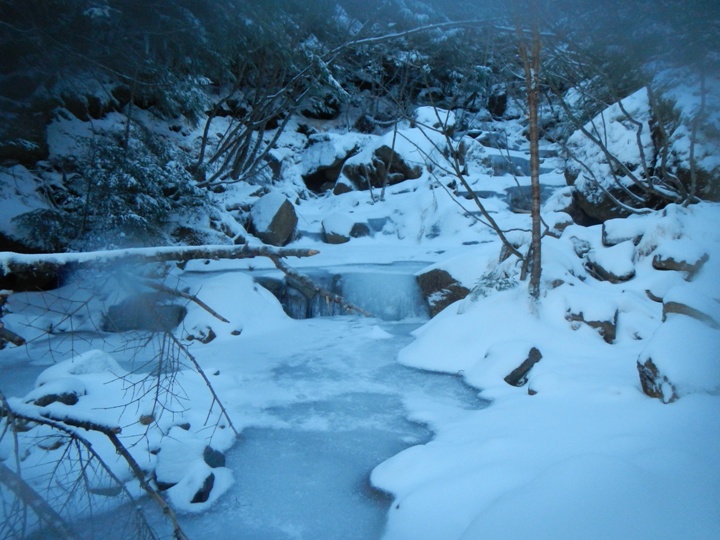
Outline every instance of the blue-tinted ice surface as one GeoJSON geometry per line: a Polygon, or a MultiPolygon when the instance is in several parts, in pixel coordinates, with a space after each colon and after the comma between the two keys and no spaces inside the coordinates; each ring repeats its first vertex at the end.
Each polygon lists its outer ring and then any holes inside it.
{"type": "MultiPolygon", "coordinates": [[[[234,471],[235,484],[212,509],[201,515],[183,518],[183,526],[191,538],[306,539],[371,539],[381,537],[391,497],[372,488],[368,476],[376,465],[407,447],[428,441],[433,435],[425,426],[409,421],[403,402],[407,398],[437,400],[462,408],[483,406],[475,391],[464,385],[459,377],[422,372],[401,366],[395,360],[396,351],[410,341],[408,332],[417,325],[399,322],[381,324],[390,337],[356,348],[356,355],[333,358],[333,351],[319,350],[316,358],[292,358],[275,369],[274,376],[278,384],[296,389],[303,402],[267,409],[282,428],[245,428],[238,443],[228,454],[228,467],[234,471]],[[352,389],[355,377],[357,390],[334,394],[324,391],[316,401],[310,394],[314,386],[336,385],[341,389],[352,389]]],[[[358,318],[358,328],[367,328],[373,324],[358,318]]],[[[337,317],[336,323],[345,331],[348,326],[337,317]]],[[[330,331],[334,321],[325,321],[330,331]]]]}

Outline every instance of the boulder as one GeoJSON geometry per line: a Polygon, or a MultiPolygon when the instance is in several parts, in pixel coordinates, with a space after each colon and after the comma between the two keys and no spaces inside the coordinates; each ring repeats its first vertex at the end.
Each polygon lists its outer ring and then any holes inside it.
{"type": "Polygon", "coordinates": [[[342,174],[351,182],[355,189],[362,190],[372,188],[381,188],[384,184],[393,185],[408,180],[419,178],[422,174],[422,167],[418,164],[411,164],[402,156],[390,147],[386,145],[381,145],[372,152],[369,161],[355,161],[346,163],[342,170],[342,174]]]}
{"type": "Polygon", "coordinates": [[[490,95],[488,96],[487,109],[494,118],[501,119],[507,110],[508,102],[508,95],[503,91],[495,91],[490,95]]]}
{"type": "Polygon", "coordinates": [[[714,328],[720,329],[720,324],[717,320],[707,313],[682,301],[669,301],[665,300],[663,303],[663,318],[666,319],[668,315],[673,313],[688,316],[703,322],[714,328]]]}
{"type": "Polygon", "coordinates": [[[351,192],[355,189],[352,184],[348,178],[344,177],[339,177],[334,186],[332,191],[333,195],[342,195],[342,194],[351,192]]]}
{"type": "Polygon", "coordinates": [[[371,230],[369,224],[364,222],[357,222],[353,224],[353,225],[350,231],[350,236],[353,238],[359,238],[364,237],[371,236],[371,230]]]}
{"type": "Polygon", "coordinates": [[[645,233],[645,222],[636,216],[634,217],[607,220],[602,225],[602,241],[603,245],[609,247],[617,245],[630,240],[636,247],[645,233]]]}
{"type": "Polygon", "coordinates": [[[667,376],[663,375],[653,361],[651,357],[643,362],[637,361],[637,367],[642,388],[644,393],[650,397],[659,399],[664,403],[671,403],[677,400],[679,396],[675,387],[669,380],[667,376]]]}
{"type": "Polygon", "coordinates": [[[264,243],[276,246],[283,246],[290,242],[295,232],[298,220],[294,207],[284,196],[277,192],[271,192],[260,198],[253,206],[250,213],[250,230],[264,243]]]}
{"type": "Polygon", "coordinates": [[[708,253],[681,247],[677,244],[672,242],[658,248],[658,252],[653,257],[652,264],[655,269],[662,270],[671,270],[684,272],[687,280],[691,280],[700,269],[709,259],[708,253]]]}
{"type": "Polygon", "coordinates": [[[217,336],[213,329],[209,326],[205,325],[201,325],[194,327],[192,331],[185,336],[185,339],[189,341],[199,341],[200,343],[207,344],[214,340],[217,336]]]}
{"type": "Polygon", "coordinates": [[[164,303],[166,299],[166,295],[155,293],[145,293],[132,296],[119,303],[110,307],[104,316],[101,325],[103,331],[116,333],[136,330],[154,332],[164,332],[172,330],[180,324],[187,313],[186,307],[181,305],[164,303]]]}
{"type": "Polygon", "coordinates": [[[597,250],[591,249],[586,256],[586,269],[598,279],[615,283],[620,283],[632,279],[636,273],[633,261],[635,250],[634,245],[630,240],[614,246],[597,250]]]}
{"type": "Polygon", "coordinates": [[[427,301],[430,309],[431,316],[435,316],[448,306],[453,303],[464,298],[469,294],[470,290],[464,286],[447,271],[439,268],[435,268],[417,275],[417,281],[423,294],[427,301]]]}
{"type": "Polygon", "coordinates": [[[335,213],[323,219],[322,223],[323,241],[329,244],[339,244],[349,242],[354,224],[353,220],[345,214],[335,213]]]}
{"type": "Polygon", "coordinates": [[[684,315],[702,322],[715,329],[720,329],[720,301],[708,296],[707,292],[691,285],[672,286],[662,297],[663,307],[663,320],[666,320],[672,314],[684,315]]]}
{"type": "Polygon", "coordinates": [[[212,468],[225,467],[226,463],[226,459],[224,454],[220,451],[216,450],[209,446],[206,446],[203,452],[203,458],[205,462],[208,466],[212,468]]]}
{"type": "Polygon", "coordinates": [[[202,485],[195,494],[190,502],[194,504],[207,502],[210,496],[211,491],[214,486],[215,478],[215,473],[210,473],[205,479],[202,485]]]}
{"type": "Polygon", "coordinates": [[[616,340],[617,328],[618,312],[616,309],[613,316],[609,318],[595,320],[595,319],[586,316],[582,311],[574,312],[570,309],[566,314],[566,320],[574,322],[581,322],[597,330],[600,335],[607,343],[611,344],[616,340]]]}
{"type": "Polygon", "coordinates": [[[85,385],[80,379],[72,377],[58,377],[57,379],[51,380],[39,386],[27,394],[24,400],[27,403],[32,403],[37,406],[42,407],[55,403],[60,403],[70,406],[74,405],[79,402],[79,397],[88,394],[85,385]]]}
{"type": "Polygon", "coordinates": [[[314,134],[309,137],[308,145],[303,153],[302,162],[302,177],[307,188],[314,192],[319,193],[332,189],[340,176],[343,166],[347,160],[358,152],[359,144],[354,138],[340,137],[333,134],[314,134]]]}
{"type": "Polygon", "coordinates": [[[573,220],[571,216],[564,212],[552,212],[544,216],[544,219],[548,226],[547,235],[556,238],[560,238],[566,228],[573,224],[573,220]]]}
{"type": "Polygon", "coordinates": [[[650,338],[637,361],[637,367],[643,392],[648,396],[659,399],[664,403],[671,403],[686,395],[694,393],[706,393],[717,395],[720,391],[720,331],[694,318],[678,314],[670,314],[650,338]]]}

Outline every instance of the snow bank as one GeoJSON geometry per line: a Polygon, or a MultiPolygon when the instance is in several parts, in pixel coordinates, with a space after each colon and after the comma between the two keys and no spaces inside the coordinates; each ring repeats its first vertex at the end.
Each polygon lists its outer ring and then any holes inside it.
{"type": "Polygon", "coordinates": [[[432,442],[411,448],[373,469],[372,483],[395,496],[384,539],[565,538],[713,538],[720,526],[720,469],[714,452],[720,443],[720,417],[715,413],[720,395],[720,332],[713,323],[718,313],[720,268],[707,262],[692,276],[656,268],[650,263],[656,254],[691,260],[704,253],[712,262],[720,250],[719,206],[705,203],[686,209],[672,206],[661,212],[590,228],[568,227],[559,238],[545,238],[544,292],[537,306],[528,300],[524,285],[483,295],[470,295],[458,309],[447,309],[415,332],[416,340],[399,353],[401,363],[421,368],[459,374],[493,403],[486,409],[442,418],[409,402],[414,419],[432,424],[437,434],[432,442]],[[650,359],[673,386],[680,399],[666,405],[643,394],[636,364],[650,359]],[[632,280],[616,283],[596,280],[581,267],[591,261],[620,274],[635,273],[632,280]],[[514,387],[504,378],[523,363],[534,346],[543,357],[529,369],[525,386],[514,387]],[[618,332],[612,344],[600,339],[591,321],[614,321],[618,332]],[[645,293],[662,283],[662,304],[645,293]],[[674,303],[683,303],[695,311],[667,310],[674,303]],[[584,323],[566,319],[571,312],[581,312],[584,323]]]}

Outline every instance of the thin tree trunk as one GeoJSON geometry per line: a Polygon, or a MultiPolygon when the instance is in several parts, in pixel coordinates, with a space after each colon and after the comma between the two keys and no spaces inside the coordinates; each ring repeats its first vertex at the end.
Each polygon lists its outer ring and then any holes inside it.
{"type": "Polygon", "coordinates": [[[541,265],[541,222],[540,209],[541,197],[539,175],[540,165],[539,148],[539,128],[538,111],[540,95],[540,65],[541,43],[537,20],[537,15],[535,12],[531,32],[531,41],[529,50],[523,30],[518,26],[519,52],[523,63],[527,95],[530,151],[531,201],[531,213],[532,223],[530,253],[530,271],[529,292],[532,298],[537,300],[540,295],[541,265]]]}

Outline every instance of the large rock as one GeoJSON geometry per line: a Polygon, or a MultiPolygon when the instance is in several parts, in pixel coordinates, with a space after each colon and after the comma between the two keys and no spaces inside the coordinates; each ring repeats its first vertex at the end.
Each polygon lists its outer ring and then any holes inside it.
{"type": "Polygon", "coordinates": [[[352,219],[348,215],[339,213],[334,213],[323,219],[322,226],[323,238],[324,242],[331,244],[339,244],[348,242],[351,237],[351,233],[354,223],[352,219]]]}
{"type": "Polygon", "coordinates": [[[157,293],[135,295],[126,299],[121,303],[111,306],[103,318],[101,326],[102,330],[108,332],[123,332],[135,330],[154,332],[164,332],[172,330],[180,324],[187,313],[185,306],[165,303],[165,296],[157,293]]]}
{"type": "Polygon", "coordinates": [[[679,314],[670,314],[667,319],[655,332],[638,358],[637,367],[643,392],[648,396],[659,399],[664,403],[671,403],[687,394],[698,393],[720,394],[720,331],[694,318],[679,314]]]}
{"type": "Polygon", "coordinates": [[[633,261],[635,250],[634,244],[630,241],[627,241],[611,247],[595,250],[591,249],[586,256],[586,267],[589,272],[593,274],[596,278],[613,283],[619,283],[627,281],[633,278],[636,273],[633,261]]]}
{"type": "Polygon", "coordinates": [[[84,384],[80,379],[72,377],[60,377],[41,385],[30,392],[23,400],[27,403],[32,403],[37,406],[42,407],[58,402],[70,406],[77,404],[80,396],[87,395],[87,390],[84,384]]]}
{"type": "Polygon", "coordinates": [[[611,247],[625,242],[630,241],[637,246],[645,233],[646,223],[641,217],[636,216],[632,216],[628,218],[613,219],[605,221],[602,225],[602,242],[604,246],[611,247]]]}
{"type": "Polygon", "coordinates": [[[659,246],[652,260],[652,264],[655,269],[662,270],[671,270],[683,272],[687,280],[691,280],[709,259],[708,254],[699,248],[687,245],[688,242],[672,241],[663,244],[659,246]]]}
{"type": "Polygon", "coordinates": [[[303,153],[302,162],[302,177],[305,184],[310,190],[319,193],[333,188],[341,173],[343,166],[347,160],[358,152],[359,144],[355,137],[339,136],[328,133],[310,135],[308,145],[303,153]]]}
{"type": "Polygon", "coordinates": [[[431,316],[435,316],[448,306],[453,303],[464,298],[469,294],[470,290],[464,286],[447,271],[439,268],[435,268],[417,275],[417,280],[421,290],[429,305],[431,316]]]}
{"type": "Polygon", "coordinates": [[[250,213],[250,230],[264,243],[276,246],[283,246],[290,242],[294,235],[298,220],[294,207],[284,196],[276,192],[271,192],[260,198],[253,206],[250,213]]]}
{"type": "Polygon", "coordinates": [[[380,188],[384,185],[393,185],[407,180],[419,178],[422,174],[422,167],[417,164],[409,163],[404,157],[387,145],[382,145],[375,149],[368,161],[352,162],[346,163],[342,170],[342,174],[349,179],[355,188],[359,190],[374,188],[380,188]]]}
{"type": "Polygon", "coordinates": [[[677,390],[666,375],[662,374],[651,358],[648,358],[642,362],[638,361],[637,366],[642,389],[644,393],[650,397],[659,399],[664,403],[672,403],[678,399],[677,390]]]}
{"type": "Polygon", "coordinates": [[[580,322],[596,330],[607,343],[612,343],[616,340],[619,309],[615,302],[610,298],[597,296],[593,291],[577,286],[575,292],[566,298],[566,320],[571,321],[574,329],[580,328],[580,322]]]}
{"type": "Polygon", "coordinates": [[[663,306],[663,320],[666,320],[672,314],[684,315],[705,323],[709,326],[716,329],[720,329],[720,301],[707,295],[706,291],[699,290],[691,286],[676,286],[669,289],[662,298],[663,306]]]}
{"type": "Polygon", "coordinates": [[[323,241],[330,244],[335,244],[346,243],[352,238],[358,238],[368,236],[372,233],[368,224],[363,222],[355,222],[349,215],[338,213],[334,213],[327,217],[322,222],[323,241]]]}
{"type": "Polygon", "coordinates": [[[604,340],[606,342],[611,344],[615,341],[617,333],[617,328],[618,312],[617,309],[612,317],[597,319],[586,316],[582,311],[576,312],[568,311],[566,314],[566,320],[573,322],[581,322],[596,330],[604,340]]]}

